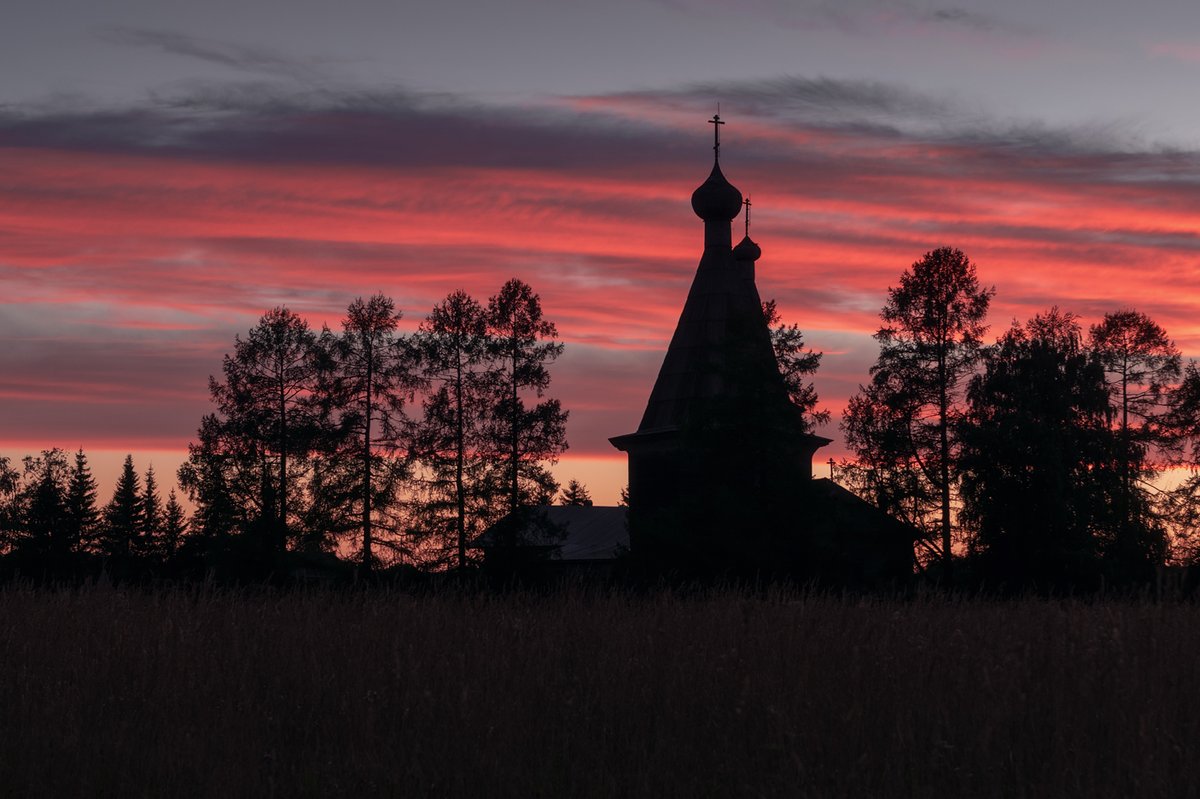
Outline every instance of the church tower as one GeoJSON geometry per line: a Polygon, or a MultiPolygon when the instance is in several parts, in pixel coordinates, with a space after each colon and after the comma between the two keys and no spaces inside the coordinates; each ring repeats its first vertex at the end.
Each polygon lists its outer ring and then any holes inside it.
{"type": "Polygon", "coordinates": [[[684,488],[700,470],[707,474],[731,467],[729,458],[715,458],[705,439],[713,428],[714,409],[736,407],[738,416],[724,418],[726,432],[739,421],[771,420],[772,425],[787,427],[778,438],[792,442],[787,457],[795,459],[796,472],[806,482],[812,475],[811,457],[830,440],[805,432],[801,410],[791,403],[776,361],[755,280],[755,266],[762,250],[749,238],[749,204],[723,174],[719,161],[721,120],[718,114],[709,121],[714,127],[714,164],[709,177],[691,194],[692,209],[704,224],[704,247],[695,276],[637,431],[609,439],[616,448],[628,453],[630,506],[632,515],[670,511],[684,500],[684,488]],[[731,223],[746,207],[746,235],[736,247],[732,246],[731,223]]]}

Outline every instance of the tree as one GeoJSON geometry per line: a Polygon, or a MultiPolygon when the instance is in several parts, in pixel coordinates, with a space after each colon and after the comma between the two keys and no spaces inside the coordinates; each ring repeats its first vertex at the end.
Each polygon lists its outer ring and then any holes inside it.
{"type": "MultiPolygon", "coordinates": [[[[869,384],[850,404],[844,426],[848,442],[864,470],[875,473],[865,481],[888,482],[885,492],[894,492],[899,499],[908,490],[917,499],[934,498],[941,547],[928,544],[940,557],[946,576],[952,567],[952,513],[957,480],[955,422],[961,411],[963,384],[979,360],[986,326],[984,322],[994,289],[980,287],[976,267],[961,250],[945,247],[930,251],[901,275],[899,286],[889,289],[888,301],[879,314],[884,324],[874,336],[882,347],[869,384]]],[[[916,512],[924,516],[928,509],[918,504],[916,512]]]]}
{"type": "Polygon", "coordinates": [[[21,480],[21,473],[11,465],[11,461],[8,457],[0,456],[0,548],[6,550],[14,544],[18,536],[18,526],[20,518],[20,512],[18,498],[20,494],[21,480]]]}
{"type": "Polygon", "coordinates": [[[260,525],[267,550],[282,551],[289,537],[289,522],[303,496],[297,484],[306,472],[309,456],[321,424],[321,409],[316,397],[321,366],[316,337],[302,318],[282,306],[266,313],[244,339],[236,336],[233,356],[227,354],[223,361],[223,382],[210,377],[210,393],[220,415],[209,418],[210,429],[201,428],[202,448],[207,435],[212,455],[219,457],[212,466],[239,467],[240,475],[228,475],[225,483],[244,482],[246,466],[258,465],[260,525]],[[228,446],[234,457],[226,459],[224,447],[228,446]]]}
{"type": "Polygon", "coordinates": [[[214,414],[207,414],[202,418],[196,442],[188,443],[189,457],[180,467],[177,476],[178,483],[195,507],[193,522],[190,526],[190,534],[211,546],[238,532],[248,532],[251,518],[273,514],[273,498],[268,490],[269,482],[264,461],[256,444],[237,434],[227,422],[214,414]]]}
{"type": "Polygon", "coordinates": [[[1117,561],[1136,568],[1134,564],[1152,562],[1163,545],[1146,536],[1150,501],[1146,484],[1157,472],[1148,459],[1154,453],[1167,454],[1177,446],[1167,419],[1170,391],[1181,376],[1181,355],[1164,330],[1144,313],[1122,310],[1108,314],[1090,330],[1091,345],[1103,364],[1110,391],[1110,404],[1117,421],[1120,445],[1119,464],[1122,486],[1116,508],[1120,525],[1110,543],[1109,555],[1117,561]]]}
{"type": "Polygon", "coordinates": [[[803,334],[798,325],[783,323],[774,299],[763,302],[763,313],[769,328],[772,347],[790,399],[802,412],[806,430],[810,430],[816,424],[826,424],[831,416],[828,410],[817,411],[818,396],[813,383],[807,379],[818,370],[823,354],[805,348],[803,334]]]}
{"type": "Polygon", "coordinates": [[[558,490],[557,482],[542,464],[546,461],[554,462],[567,447],[565,427],[568,414],[557,399],[542,399],[550,381],[548,366],[562,354],[563,345],[554,341],[557,336],[555,325],[544,318],[539,296],[524,282],[514,278],[506,282],[497,294],[490,298],[487,313],[487,326],[498,368],[493,405],[488,432],[498,461],[502,464],[504,475],[503,495],[511,513],[526,505],[546,504],[558,490]],[[526,407],[526,395],[542,401],[526,407]]]}
{"type": "Polygon", "coordinates": [[[483,432],[494,376],[487,368],[490,355],[484,308],[463,290],[453,292],[431,310],[418,330],[417,339],[423,376],[431,385],[422,402],[422,420],[417,426],[412,447],[422,466],[422,480],[417,489],[414,533],[423,541],[434,540],[440,551],[453,551],[451,562],[460,570],[468,565],[467,544],[470,536],[493,517],[492,502],[482,453],[485,443],[483,432]]]}
{"type": "Polygon", "coordinates": [[[84,451],[81,447],[76,453],[67,488],[65,515],[66,534],[75,548],[92,543],[96,537],[100,516],[97,506],[97,484],[92,474],[84,451]]]}
{"type": "Polygon", "coordinates": [[[565,506],[592,506],[592,499],[590,493],[584,484],[575,479],[571,479],[568,483],[567,487],[563,490],[561,504],[565,506]]]}
{"type": "Polygon", "coordinates": [[[104,529],[101,549],[105,555],[118,559],[126,559],[141,550],[141,534],[144,522],[141,485],[138,475],[134,468],[132,456],[127,454],[112,498],[104,510],[104,529]]]}
{"type": "Polygon", "coordinates": [[[963,503],[962,520],[975,531],[974,549],[981,557],[986,576],[1011,586],[1084,587],[1094,584],[1098,574],[1099,536],[1112,525],[1112,502],[1121,482],[1113,463],[1118,439],[1108,424],[1108,390],[1100,357],[1083,346],[1077,318],[1055,308],[1030,320],[1024,327],[1013,325],[986,360],[984,372],[969,383],[967,412],[959,427],[963,503]]]}
{"type": "Polygon", "coordinates": [[[157,482],[153,467],[151,464],[144,475],[143,488],[141,495],[142,520],[141,537],[142,554],[148,554],[159,550],[163,533],[163,508],[161,498],[158,492],[157,482]]]}
{"type": "Polygon", "coordinates": [[[1172,461],[1187,468],[1187,475],[1176,487],[1159,495],[1159,514],[1172,532],[1172,559],[1179,563],[1191,565],[1200,561],[1200,536],[1196,535],[1200,527],[1200,368],[1195,361],[1190,361],[1183,370],[1179,384],[1168,394],[1168,411],[1160,418],[1164,433],[1173,443],[1172,461]]]}
{"type": "Polygon", "coordinates": [[[72,540],[67,519],[67,493],[70,471],[64,451],[57,448],[43,451],[39,457],[26,457],[23,462],[25,476],[23,494],[18,505],[21,516],[22,546],[39,555],[60,557],[73,551],[77,543],[72,540]]]}
{"type": "Polygon", "coordinates": [[[360,297],[350,304],[342,324],[343,332],[333,345],[333,396],[335,409],[340,415],[338,422],[338,445],[334,449],[335,457],[357,465],[356,487],[349,498],[358,508],[362,544],[360,557],[363,567],[369,570],[373,565],[376,515],[387,511],[396,501],[398,486],[407,472],[407,435],[411,430],[404,408],[422,382],[416,371],[416,352],[409,342],[396,334],[401,315],[390,298],[377,294],[365,301],[360,297]]]}
{"type": "Polygon", "coordinates": [[[183,538],[187,534],[188,524],[182,507],[178,501],[175,490],[171,489],[169,493],[164,512],[162,543],[161,549],[165,558],[169,559],[175,555],[183,538]]]}

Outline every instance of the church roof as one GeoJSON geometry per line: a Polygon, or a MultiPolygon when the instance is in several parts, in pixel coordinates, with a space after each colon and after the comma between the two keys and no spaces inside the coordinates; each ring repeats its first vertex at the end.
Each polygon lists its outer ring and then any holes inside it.
{"type": "MultiPolygon", "coordinates": [[[[708,400],[726,396],[753,381],[755,391],[772,402],[791,404],[777,365],[754,276],[754,262],[762,251],[747,236],[735,253],[732,247],[730,223],[743,202],[741,192],[728,183],[714,158],[714,168],[705,182],[692,195],[693,210],[705,221],[704,251],[637,432],[613,440],[620,449],[633,436],[640,438],[665,431],[678,429],[688,417],[689,411],[708,400]]],[[[719,159],[719,138],[714,148],[719,159]]]]}

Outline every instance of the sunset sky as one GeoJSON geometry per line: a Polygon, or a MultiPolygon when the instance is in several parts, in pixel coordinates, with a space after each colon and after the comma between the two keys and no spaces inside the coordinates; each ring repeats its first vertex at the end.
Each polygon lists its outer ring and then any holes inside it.
{"type": "Polygon", "coordinates": [[[702,228],[688,201],[712,163],[710,116],[721,103],[724,174],[753,199],[759,287],[825,356],[815,383],[835,422],[820,432],[838,440],[817,458],[843,455],[836,420],[878,351],[871,337],[888,287],[925,251],[944,244],[964,249],[996,291],[992,332],[1055,304],[1093,323],[1105,312],[1128,306],[1151,314],[1191,357],[1200,357],[1200,10],[1195,1],[954,3],[794,0],[610,2],[324,2],[15,0],[0,26],[0,453],[14,458],[52,446],[89,451],[107,501],[120,459],[130,451],[140,469],[152,461],[167,486],[209,402],[206,382],[234,341],[276,304],[335,327],[352,299],[380,291],[392,296],[412,328],[441,297],[463,287],[483,301],[513,275],[533,285],[566,345],[550,389],[570,410],[569,449],[556,474],[585,480],[600,503],[613,503],[625,478],[625,462],[606,439],[635,430],[701,252],[702,228]]]}

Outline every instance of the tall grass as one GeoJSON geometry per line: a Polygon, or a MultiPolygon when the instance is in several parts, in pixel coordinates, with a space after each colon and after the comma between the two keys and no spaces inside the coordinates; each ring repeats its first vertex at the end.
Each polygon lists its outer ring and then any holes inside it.
{"type": "Polygon", "coordinates": [[[783,593],[764,598],[729,592],[697,597],[574,592],[557,596],[302,592],[140,591],[97,588],[55,591],[0,588],[0,794],[67,796],[267,796],[344,795],[517,796],[1196,796],[1200,780],[1200,609],[1190,605],[1092,604],[1074,601],[865,601],[783,593]]]}

